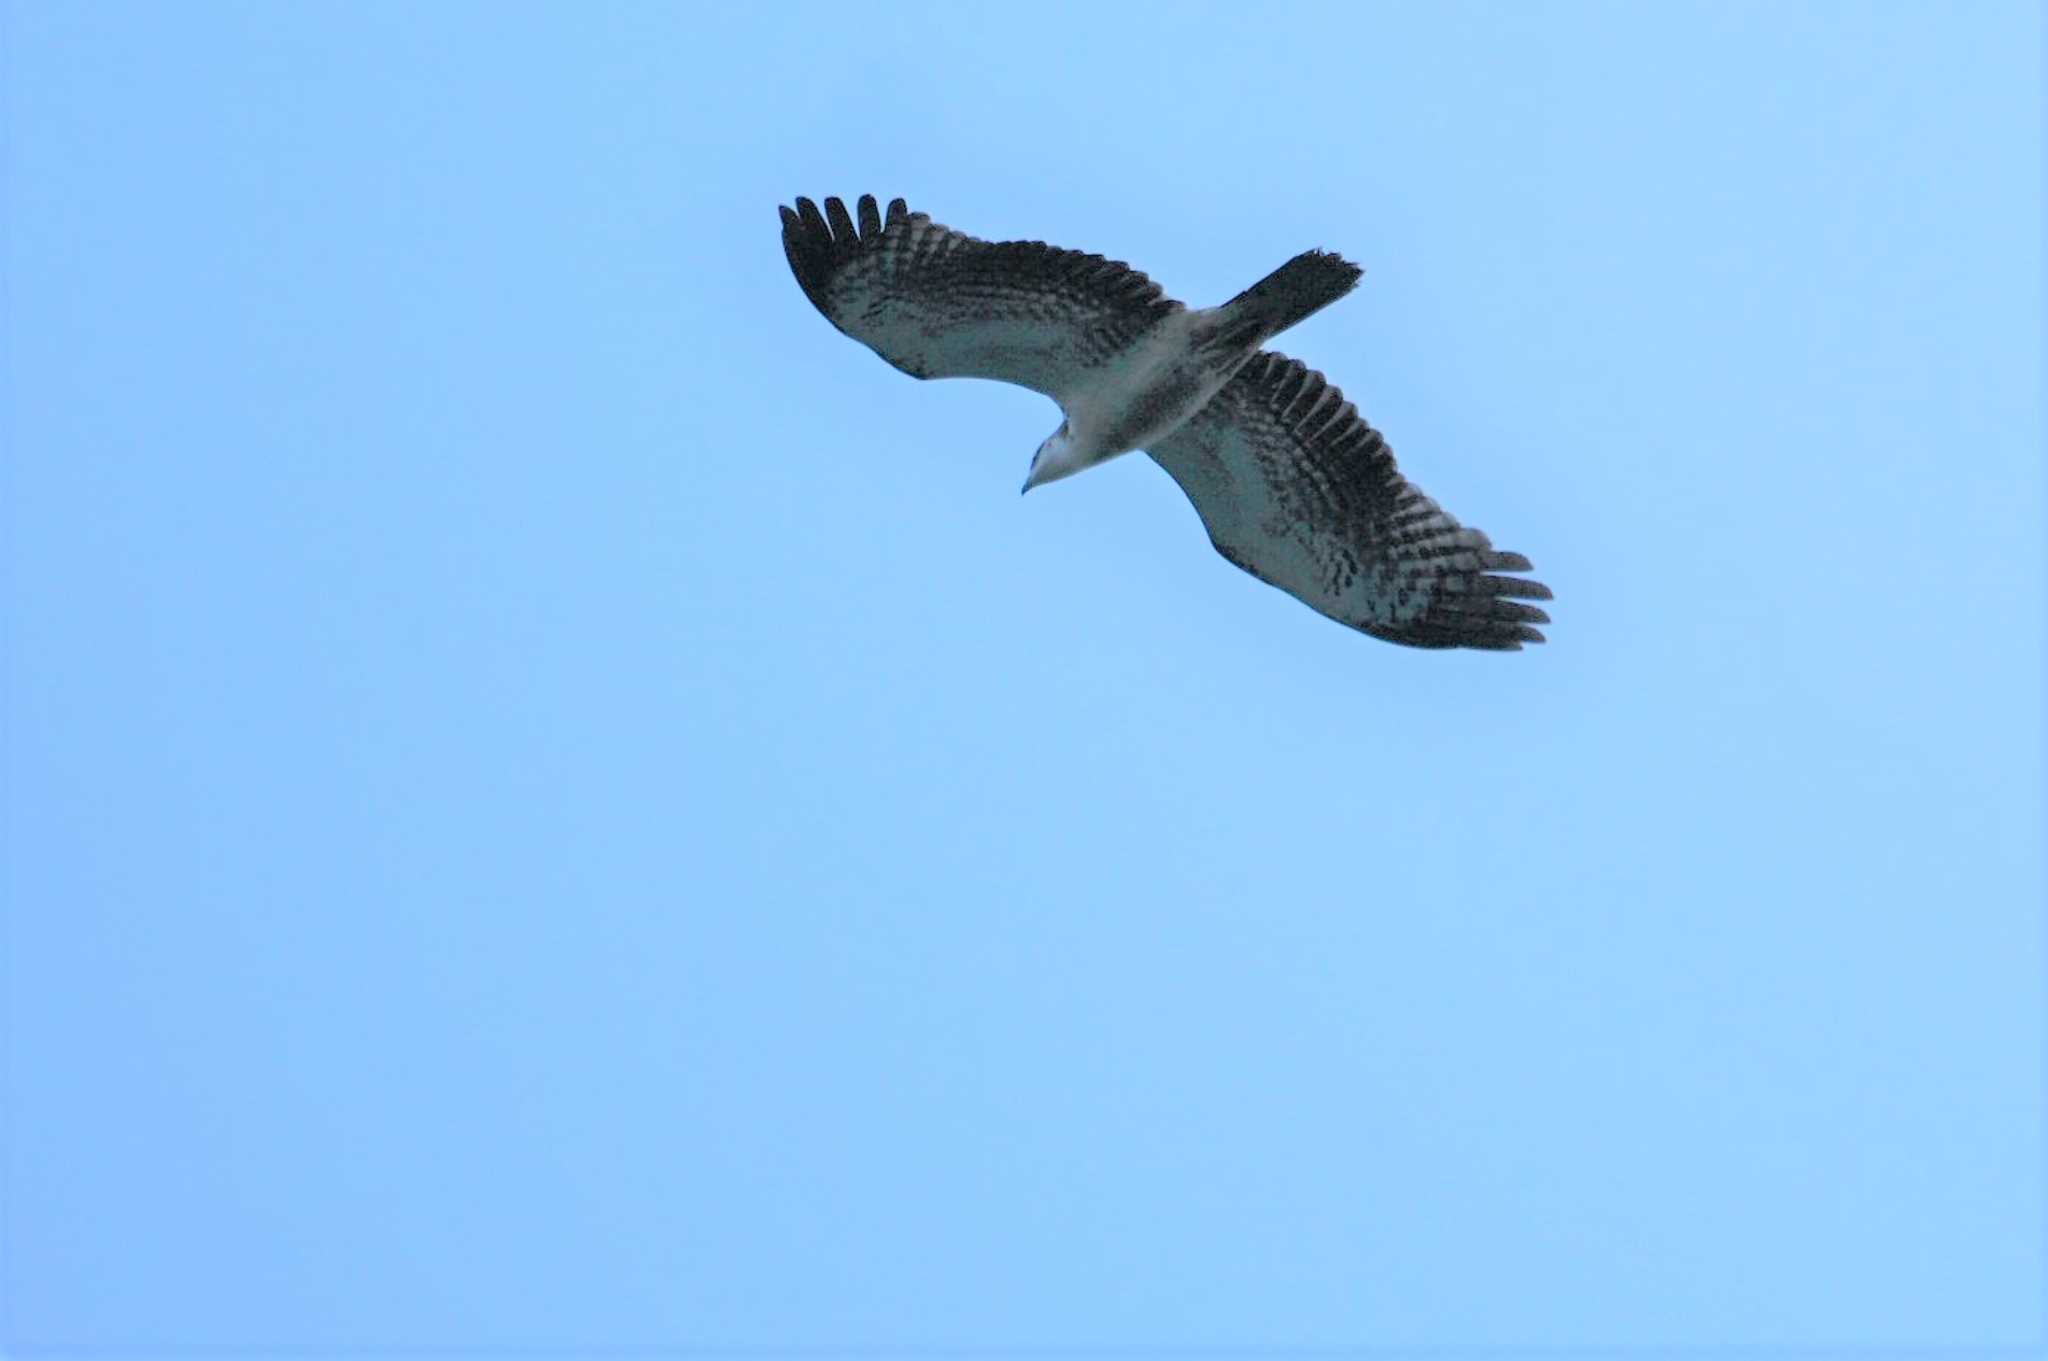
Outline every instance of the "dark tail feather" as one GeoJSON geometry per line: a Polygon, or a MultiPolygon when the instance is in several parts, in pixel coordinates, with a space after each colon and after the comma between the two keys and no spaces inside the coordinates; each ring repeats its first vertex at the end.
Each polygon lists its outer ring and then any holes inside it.
{"type": "Polygon", "coordinates": [[[1298,323],[1353,290],[1363,270],[1329,251],[1311,250],[1298,255],[1222,306],[1229,331],[1253,333],[1258,343],[1298,323]]]}

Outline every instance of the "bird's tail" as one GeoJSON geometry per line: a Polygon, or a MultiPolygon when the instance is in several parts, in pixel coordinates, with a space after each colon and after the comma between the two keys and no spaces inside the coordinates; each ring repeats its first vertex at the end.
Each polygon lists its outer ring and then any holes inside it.
{"type": "Polygon", "coordinates": [[[1224,319],[1221,329],[1232,342],[1256,345],[1303,320],[1349,293],[1355,286],[1363,270],[1335,254],[1312,249],[1298,255],[1217,309],[1224,319]]]}

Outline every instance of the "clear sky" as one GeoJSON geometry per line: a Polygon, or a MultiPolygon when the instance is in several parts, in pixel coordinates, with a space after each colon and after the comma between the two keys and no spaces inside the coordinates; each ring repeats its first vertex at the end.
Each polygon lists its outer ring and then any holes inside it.
{"type": "Polygon", "coordinates": [[[0,11],[5,130],[5,774],[5,1350],[829,1348],[2024,1346],[2043,1322],[2042,14],[2031,4],[926,5],[12,4],[0,11]],[[1360,290],[1282,341],[1356,399],[1421,486],[1556,589],[1549,645],[1509,656],[1403,650],[1342,629],[1221,561],[1173,483],[1139,456],[1018,498],[1027,459],[1059,414],[1020,388],[908,381],[820,319],[781,259],[778,201],[893,194],[977,235],[1038,237],[1127,259],[1194,304],[1216,303],[1310,245],[1364,264],[1360,290]]]}

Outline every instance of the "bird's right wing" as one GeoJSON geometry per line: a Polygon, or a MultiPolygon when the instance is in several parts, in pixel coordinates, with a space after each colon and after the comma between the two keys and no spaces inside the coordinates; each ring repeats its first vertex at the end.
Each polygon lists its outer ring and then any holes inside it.
{"type": "Polygon", "coordinates": [[[861,196],[854,217],[839,198],[826,198],[823,212],[807,197],[780,209],[786,255],[800,287],[829,321],[904,372],[920,378],[967,376],[1012,382],[1061,400],[1094,366],[1182,307],[1143,274],[1123,264],[1034,242],[988,242],[945,228],[894,199],[883,216],[872,196],[861,196]]]}
{"type": "Polygon", "coordinates": [[[1322,375],[1284,356],[1266,350],[1253,357],[1207,405],[1148,452],[1186,492],[1220,553],[1245,571],[1290,593],[1325,615],[1382,639],[1418,647],[1517,650],[1526,642],[1541,642],[1546,613],[1522,600],[1551,598],[1543,584],[1502,573],[1528,572],[1531,563],[1520,554],[1494,550],[1486,534],[1463,526],[1402,476],[1385,441],[1322,375]]]}

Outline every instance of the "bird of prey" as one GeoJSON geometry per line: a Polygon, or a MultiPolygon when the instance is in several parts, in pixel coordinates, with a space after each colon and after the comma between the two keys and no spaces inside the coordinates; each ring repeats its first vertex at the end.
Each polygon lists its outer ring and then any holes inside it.
{"type": "Polygon", "coordinates": [[[780,207],[785,255],[804,294],[832,324],[914,378],[981,377],[1022,385],[1055,399],[1065,417],[1031,461],[1025,491],[1142,447],[1184,490],[1222,557],[1331,618],[1378,638],[1415,647],[1511,650],[1543,639],[1544,611],[1523,601],[1549,599],[1519,554],[1495,550],[1484,533],[1463,526],[1400,475],[1386,442],[1320,373],[1262,346],[1268,339],[1350,292],[1362,271],[1336,254],[1305,251],[1218,308],[1189,309],[1126,264],[1033,241],[989,242],[949,229],[896,199],[882,212],[872,196],[861,196],[852,214],[838,197],[780,207]]]}

